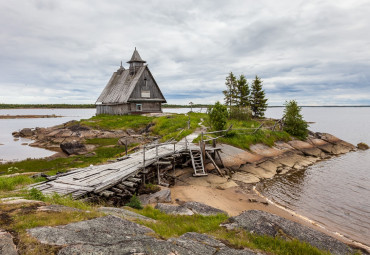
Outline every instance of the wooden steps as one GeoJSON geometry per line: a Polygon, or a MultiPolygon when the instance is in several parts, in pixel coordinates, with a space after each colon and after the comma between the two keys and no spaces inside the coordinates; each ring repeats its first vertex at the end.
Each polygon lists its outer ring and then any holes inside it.
{"type": "Polygon", "coordinates": [[[193,176],[206,176],[209,175],[205,173],[204,167],[203,158],[200,152],[200,150],[194,150],[190,149],[190,155],[192,160],[192,164],[193,166],[194,172],[193,176]]]}

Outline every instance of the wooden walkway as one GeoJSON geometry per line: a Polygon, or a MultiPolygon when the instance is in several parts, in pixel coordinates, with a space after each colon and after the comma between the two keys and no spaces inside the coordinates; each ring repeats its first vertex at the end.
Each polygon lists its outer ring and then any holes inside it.
{"type": "Polygon", "coordinates": [[[109,164],[93,166],[74,170],[54,177],[56,179],[33,185],[33,187],[48,195],[55,193],[62,195],[72,195],[73,198],[80,198],[88,193],[93,192],[98,194],[103,191],[110,188],[128,178],[134,176],[142,170],[156,162],[158,159],[167,157],[176,154],[186,152],[191,148],[193,150],[199,150],[199,147],[193,144],[189,144],[186,139],[174,144],[162,144],[159,146],[154,145],[149,149],[145,148],[135,153],[129,155],[127,159],[109,164]]]}

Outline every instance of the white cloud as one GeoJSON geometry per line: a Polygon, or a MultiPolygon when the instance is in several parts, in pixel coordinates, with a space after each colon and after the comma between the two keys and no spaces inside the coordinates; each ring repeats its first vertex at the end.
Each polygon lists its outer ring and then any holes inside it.
{"type": "Polygon", "coordinates": [[[13,103],[93,103],[121,61],[127,62],[135,46],[146,61],[162,90],[170,103],[205,102],[210,103],[223,99],[224,79],[228,72],[244,73],[250,81],[257,73],[262,78],[271,105],[282,105],[286,99],[296,99],[302,104],[370,104],[370,75],[368,71],[370,67],[370,35],[368,31],[370,3],[364,0],[355,2],[341,1],[231,1],[126,1],[74,1],[70,2],[41,0],[25,1],[0,1],[0,102],[13,103]]]}

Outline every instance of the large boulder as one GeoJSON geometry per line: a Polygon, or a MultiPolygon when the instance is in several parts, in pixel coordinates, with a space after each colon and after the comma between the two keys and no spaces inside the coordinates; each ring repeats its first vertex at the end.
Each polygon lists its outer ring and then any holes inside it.
{"type": "Polygon", "coordinates": [[[11,234],[0,229],[0,255],[16,255],[18,254],[17,249],[13,241],[13,237],[11,234]]]}
{"type": "Polygon", "coordinates": [[[141,225],[113,216],[106,216],[90,220],[73,223],[67,225],[51,227],[40,227],[26,230],[30,235],[45,244],[62,246],[59,255],[70,254],[154,254],[162,255],[175,254],[214,255],[233,255],[246,254],[248,255],[257,254],[252,251],[247,249],[241,250],[236,250],[228,247],[224,244],[210,236],[204,234],[192,233],[187,233],[177,238],[172,238],[166,241],[157,239],[149,235],[154,233],[152,230],[141,225]]]}
{"type": "Polygon", "coordinates": [[[139,196],[139,199],[143,205],[151,204],[156,203],[171,202],[171,190],[168,188],[162,188],[161,190],[152,194],[144,194],[139,196]]]}
{"type": "Polygon", "coordinates": [[[267,212],[256,210],[249,210],[251,211],[246,211],[239,215],[229,219],[229,223],[222,224],[229,229],[242,228],[252,233],[255,233],[261,235],[267,235],[275,237],[278,236],[287,239],[297,239],[303,242],[306,242],[320,249],[329,251],[333,254],[352,254],[353,251],[350,247],[336,239],[323,233],[297,223],[267,212]]]}
{"type": "Polygon", "coordinates": [[[155,208],[158,209],[163,212],[168,214],[179,215],[188,215],[199,214],[204,216],[208,216],[220,214],[227,214],[225,211],[212,207],[202,203],[196,202],[187,202],[183,204],[178,206],[179,205],[173,205],[160,203],[159,202],[155,208]]]}
{"type": "Polygon", "coordinates": [[[87,153],[87,149],[85,145],[77,141],[73,141],[71,142],[65,142],[60,144],[60,147],[62,151],[68,155],[79,155],[87,153]]]}
{"type": "Polygon", "coordinates": [[[126,136],[121,138],[118,141],[118,145],[125,146],[127,144],[128,147],[132,144],[140,143],[141,142],[139,138],[139,137],[126,136]]]}
{"type": "Polygon", "coordinates": [[[156,220],[154,220],[145,216],[138,214],[129,210],[123,208],[111,207],[101,207],[97,209],[99,211],[109,215],[112,215],[116,216],[121,217],[128,220],[143,220],[147,221],[156,222],[156,220]]]}
{"type": "Polygon", "coordinates": [[[19,131],[19,136],[24,137],[29,137],[34,135],[34,131],[33,133],[32,129],[28,128],[23,128],[23,129],[19,131]]]}

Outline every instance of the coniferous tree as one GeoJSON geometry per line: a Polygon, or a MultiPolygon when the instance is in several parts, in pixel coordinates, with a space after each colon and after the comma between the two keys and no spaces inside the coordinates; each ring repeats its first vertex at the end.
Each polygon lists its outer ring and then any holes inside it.
{"type": "Polygon", "coordinates": [[[250,104],[252,112],[254,117],[263,117],[267,107],[267,100],[265,97],[265,93],[263,89],[262,88],[262,80],[256,75],[255,79],[252,84],[251,89],[250,104]]]}
{"type": "Polygon", "coordinates": [[[209,116],[211,127],[215,130],[224,130],[227,122],[228,114],[227,107],[219,102],[217,101],[214,106],[210,107],[209,107],[207,112],[209,116]]]}
{"type": "Polygon", "coordinates": [[[230,74],[226,77],[226,81],[225,84],[227,88],[227,89],[223,91],[224,96],[225,104],[231,106],[236,102],[235,100],[237,88],[237,80],[233,73],[231,71],[230,74]]]}
{"type": "Polygon", "coordinates": [[[298,138],[303,140],[307,138],[308,132],[308,125],[306,121],[304,121],[303,117],[300,112],[301,111],[301,107],[299,107],[296,101],[292,100],[293,101],[286,102],[285,105],[283,120],[284,122],[284,131],[298,138]]]}
{"type": "Polygon", "coordinates": [[[237,106],[242,107],[246,107],[250,105],[249,96],[250,98],[250,91],[248,82],[244,75],[240,75],[238,80],[237,81],[237,102],[237,106]]]}

